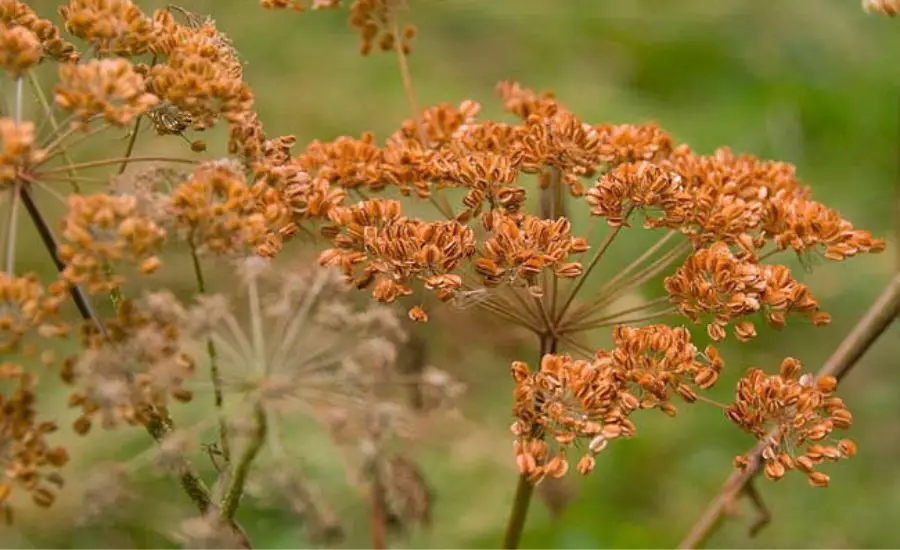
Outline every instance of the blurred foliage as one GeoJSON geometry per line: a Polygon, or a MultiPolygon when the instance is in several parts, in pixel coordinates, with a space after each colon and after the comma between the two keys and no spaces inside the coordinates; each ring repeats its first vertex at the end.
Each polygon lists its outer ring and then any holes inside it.
{"type": "MultiPolygon", "coordinates": [[[[420,29],[409,60],[420,105],[471,98],[482,103],[488,116],[501,115],[492,87],[502,79],[516,79],[535,89],[554,89],[562,102],[587,121],[638,122],[653,120],[702,153],[720,146],[793,162],[819,198],[861,226],[891,238],[900,153],[900,73],[894,56],[900,46],[900,21],[865,15],[853,0],[564,0],[411,0],[407,19],[420,29]]],[[[668,547],[677,543],[731,471],[731,458],[752,444],[714,409],[683,406],[677,420],[649,414],[638,419],[638,438],[612,444],[589,479],[567,479],[574,500],[554,519],[541,502],[534,503],[523,540],[526,547],[668,547]]],[[[260,114],[270,135],[293,132],[301,143],[371,130],[382,139],[410,114],[393,54],[360,57],[344,11],[267,13],[251,0],[182,0],[193,12],[212,13],[246,60],[246,78],[256,91],[260,114]]],[[[709,542],[713,547],[897,547],[900,543],[895,514],[900,504],[900,429],[899,331],[894,326],[843,385],[842,393],[856,416],[852,435],[861,449],[855,460],[831,468],[832,488],[812,489],[799,477],[760,487],[775,519],[756,539],[746,536],[753,512],[748,505],[709,542]]],[[[498,545],[515,483],[509,424],[509,361],[531,348],[530,342],[497,342],[499,330],[465,312],[441,314],[427,330],[433,362],[462,376],[470,386],[465,412],[470,419],[417,451],[437,495],[433,527],[393,541],[396,547],[492,547],[498,545]]],[[[751,365],[775,370],[783,356],[793,355],[815,370],[852,326],[890,276],[897,259],[890,244],[887,253],[841,265],[816,264],[804,276],[836,321],[824,330],[796,323],[783,333],[766,330],[750,345],[725,345],[726,373],[715,397],[725,402],[736,376],[751,365]]],[[[22,516],[19,531],[2,534],[3,546],[110,547],[172,545],[154,530],[189,508],[173,479],[153,476],[140,490],[166,507],[140,509],[112,520],[109,529],[76,530],[67,519],[79,503],[62,501],[51,518],[22,516]]],[[[308,477],[317,479],[350,531],[344,547],[367,545],[366,508],[346,483],[323,436],[311,428],[290,434],[293,452],[302,457],[308,477]]],[[[249,500],[238,516],[257,547],[308,547],[301,520],[283,510],[260,508],[249,500]]],[[[138,430],[74,440],[77,469],[101,458],[130,457],[151,445],[138,430]]],[[[624,257],[648,241],[639,239],[612,252],[624,257]]],[[[56,2],[37,0],[33,5],[45,15],[55,11],[56,2]]],[[[190,284],[185,270],[171,284],[190,284]]],[[[147,11],[162,3],[139,2],[147,11]]],[[[35,250],[34,265],[46,263],[35,250]]],[[[197,411],[177,411],[185,419],[197,411]]],[[[224,271],[212,283],[227,281],[224,271]]]]}

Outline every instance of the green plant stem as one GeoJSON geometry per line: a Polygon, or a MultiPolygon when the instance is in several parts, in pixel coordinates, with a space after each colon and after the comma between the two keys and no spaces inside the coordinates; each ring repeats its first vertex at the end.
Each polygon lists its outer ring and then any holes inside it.
{"type": "MultiPolygon", "coordinates": [[[[896,274],[883,291],[817,373],[817,377],[833,376],[840,380],[849,373],[859,360],[886,330],[900,313],[900,274],[896,274]]],[[[747,454],[750,464],[745,470],[732,473],[720,491],[680,543],[678,548],[699,548],[721,526],[727,508],[745,489],[760,470],[762,453],[767,446],[765,442],[767,437],[747,454]]]]}
{"type": "MultiPolygon", "coordinates": [[[[512,509],[508,520],[502,544],[502,549],[518,549],[533,494],[534,485],[525,475],[519,474],[516,491],[513,501],[512,509]]],[[[539,363],[541,362],[545,354],[556,352],[558,341],[549,335],[543,335],[541,338],[539,363]]],[[[534,425],[532,429],[532,436],[538,438],[544,437],[538,426],[534,425]]]]}
{"type": "Polygon", "coordinates": [[[524,526],[529,508],[534,488],[534,484],[524,475],[520,475],[518,481],[513,502],[513,509],[508,522],[505,536],[503,542],[502,549],[513,549],[518,548],[524,526]]]}
{"type": "Polygon", "coordinates": [[[232,522],[240,501],[252,463],[258,454],[266,437],[267,427],[266,417],[261,405],[257,404],[254,408],[255,429],[237,461],[234,465],[227,489],[220,510],[220,518],[225,522],[232,522]]]}
{"type": "MultiPolygon", "coordinates": [[[[221,378],[218,361],[218,353],[213,340],[210,336],[207,340],[207,352],[210,362],[210,372],[214,395],[214,402],[219,418],[219,442],[226,467],[230,467],[230,450],[227,426],[223,413],[224,401],[221,378]]],[[[198,291],[202,295],[207,293],[205,279],[196,246],[191,237],[190,241],[190,249],[198,291]]]]}

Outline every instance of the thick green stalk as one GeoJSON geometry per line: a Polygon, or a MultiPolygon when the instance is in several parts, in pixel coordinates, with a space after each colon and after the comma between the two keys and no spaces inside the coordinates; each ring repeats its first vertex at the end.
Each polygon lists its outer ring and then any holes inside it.
{"type": "Polygon", "coordinates": [[[240,502],[251,467],[262,446],[266,436],[267,428],[266,417],[261,405],[256,405],[254,409],[255,430],[234,466],[226,493],[220,508],[220,517],[223,522],[232,522],[240,502]]]}

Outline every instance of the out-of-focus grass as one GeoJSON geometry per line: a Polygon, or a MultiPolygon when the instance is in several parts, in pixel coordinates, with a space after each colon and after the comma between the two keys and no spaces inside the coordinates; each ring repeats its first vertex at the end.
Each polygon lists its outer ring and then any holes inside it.
{"type": "MultiPolygon", "coordinates": [[[[516,79],[535,89],[554,89],[565,104],[588,121],[638,122],[654,120],[702,153],[726,143],[734,149],[794,162],[817,196],[863,227],[890,237],[898,160],[900,72],[893,56],[900,46],[899,22],[864,15],[853,0],[682,0],[565,0],[410,0],[410,20],[420,28],[410,61],[420,105],[471,98],[483,103],[487,116],[501,114],[492,89],[499,79],[516,79]]],[[[675,545],[729,473],[731,457],[753,444],[712,408],[698,405],[682,408],[677,420],[650,414],[637,418],[639,437],[610,446],[590,478],[570,480],[578,490],[572,505],[554,522],[539,502],[532,508],[523,544],[533,547],[650,547],[675,545]]],[[[295,133],[301,143],[371,130],[382,138],[410,114],[393,54],[361,58],[344,12],[291,13],[262,11],[252,0],[184,0],[185,8],[213,15],[247,61],[245,76],[256,91],[259,110],[269,134],[295,133]]],[[[841,389],[856,417],[852,435],[861,448],[857,458],[829,469],[834,486],[820,491],[791,476],[780,484],[760,483],[775,520],[757,539],[746,538],[746,526],[753,511],[745,506],[743,523],[729,522],[709,543],[721,547],[888,547],[900,544],[895,515],[900,502],[900,429],[900,385],[898,331],[893,327],[862,361],[841,389]]],[[[524,343],[497,349],[490,337],[501,328],[461,333],[437,322],[427,332],[435,350],[432,361],[461,375],[471,387],[464,409],[471,420],[445,427],[450,436],[432,438],[417,453],[436,491],[434,527],[394,542],[397,546],[486,547],[498,544],[515,480],[508,433],[510,384],[506,370],[512,357],[534,361],[524,343]]],[[[782,334],[766,329],[752,345],[725,345],[727,371],[714,397],[726,401],[735,378],[749,365],[775,369],[783,356],[796,356],[812,369],[820,365],[889,278],[896,257],[890,250],[882,256],[855,259],[845,265],[818,263],[804,276],[835,320],[824,330],[793,322],[782,334]]],[[[68,546],[166,545],[141,525],[166,523],[188,507],[174,482],[163,477],[147,483],[143,490],[178,508],[133,519],[129,537],[112,540],[105,531],[73,533],[64,527],[68,501],[53,516],[54,530],[44,516],[24,516],[21,533],[4,536],[3,545],[48,544],[68,546]]],[[[316,431],[299,426],[290,434],[291,446],[337,507],[350,531],[346,547],[366,546],[365,509],[341,476],[328,445],[316,431]]],[[[249,501],[240,516],[257,547],[308,546],[300,523],[282,510],[259,510],[249,501]]],[[[149,445],[137,430],[72,440],[78,467],[98,456],[124,456],[149,445]]],[[[611,253],[623,260],[651,241],[646,237],[618,242],[611,253]]],[[[39,249],[22,253],[29,268],[43,261],[39,249]]],[[[185,271],[173,271],[173,285],[188,289],[185,271]]],[[[57,3],[41,0],[34,5],[47,14],[57,3]]],[[[148,10],[160,3],[141,2],[148,10]]]]}

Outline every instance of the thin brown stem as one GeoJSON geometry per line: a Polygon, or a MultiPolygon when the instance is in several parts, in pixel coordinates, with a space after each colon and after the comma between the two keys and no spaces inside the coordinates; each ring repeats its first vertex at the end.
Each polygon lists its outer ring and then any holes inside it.
{"type": "MultiPolygon", "coordinates": [[[[95,136],[113,127],[107,122],[103,124],[81,133],[74,139],[64,144],[63,141],[57,142],[55,146],[47,149],[48,153],[46,157],[42,160],[41,164],[45,165],[59,156],[63,156],[64,160],[68,158],[68,151],[95,136]]],[[[70,164],[74,163],[71,161],[66,161],[70,164]]]]}
{"type": "MultiPolygon", "coordinates": [[[[121,164],[118,170],[119,175],[123,174],[127,168],[129,160],[133,153],[136,144],[137,136],[139,135],[140,127],[143,118],[143,114],[136,117],[126,148],[124,155],[125,159],[121,164]]],[[[150,62],[151,69],[156,64],[157,58],[157,54],[154,54],[150,62]]]]}
{"type": "Polygon", "coordinates": [[[593,311],[601,309],[614,301],[617,297],[638,287],[657,276],[665,270],[684,253],[689,249],[689,245],[685,243],[675,247],[646,267],[618,284],[613,286],[607,285],[589,302],[584,305],[580,310],[571,316],[573,321],[580,322],[593,311]]]}
{"type": "Polygon", "coordinates": [[[605,321],[599,321],[595,323],[579,326],[577,330],[570,330],[569,333],[589,330],[593,330],[618,325],[629,325],[651,321],[655,321],[678,312],[676,308],[666,308],[666,309],[646,314],[641,316],[628,318],[612,318],[605,321]]]}
{"type": "Polygon", "coordinates": [[[561,322],[567,312],[592,271],[596,267],[619,233],[625,224],[615,227],[606,237],[592,257],[584,271],[569,294],[560,311],[555,317],[557,323],[561,322]]]}
{"type": "Polygon", "coordinates": [[[533,302],[528,300],[514,287],[508,287],[510,292],[510,293],[524,311],[525,313],[524,317],[538,327],[541,323],[541,316],[539,308],[535,309],[533,302]]]}
{"type": "Polygon", "coordinates": [[[39,179],[44,175],[49,175],[58,173],[73,169],[81,169],[99,167],[120,164],[125,161],[132,162],[165,162],[189,164],[197,164],[199,161],[192,159],[179,158],[175,157],[151,156],[146,157],[135,157],[127,158],[123,157],[104,159],[79,163],[65,167],[59,168],[53,168],[42,171],[36,175],[39,179]]]}
{"type": "Polygon", "coordinates": [[[382,550],[388,548],[387,510],[385,510],[386,498],[386,488],[377,464],[373,468],[373,479],[371,483],[369,494],[370,536],[370,542],[372,550],[382,550]]]}
{"type": "Polygon", "coordinates": [[[396,19],[391,17],[391,29],[394,39],[394,45],[397,55],[403,84],[409,105],[413,114],[413,119],[420,135],[420,139],[423,145],[428,146],[428,139],[424,128],[419,122],[420,113],[416,97],[408,64],[406,53],[403,48],[402,39],[396,19]]]}
{"type": "MultiPolygon", "coordinates": [[[[595,298],[604,296],[610,288],[612,288],[619,284],[622,280],[629,276],[641,265],[654,255],[677,233],[673,230],[668,232],[646,251],[620,271],[618,274],[604,284],[595,294],[595,298]]],[[[586,311],[590,312],[592,308],[587,304],[583,304],[575,309],[570,316],[575,320],[582,316],[586,311]]]]}
{"type": "Polygon", "coordinates": [[[485,311],[498,316],[516,325],[521,326],[529,330],[538,334],[542,332],[541,327],[529,319],[524,317],[517,316],[505,309],[489,301],[477,302],[476,307],[477,307],[485,311]]]}
{"type": "MultiPolygon", "coordinates": [[[[883,291],[817,373],[817,377],[832,376],[841,379],[848,374],[861,358],[886,330],[900,313],[900,274],[896,274],[883,291]]],[[[678,548],[698,548],[711,536],[724,517],[727,507],[740,495],[744,488],[754,477],[760,469],[762,453],[767,446],[765,442],[768,436],[746,455],[751,463],[745,470],[733,473],[725,483],[720,491],[680,543],[678,548]]]]}
{"type": "Polygon", "coordinates": [[[587,319],[579,323],[571,324],[564,324],[560,325],[560,333],[572,332],[576,332],[584,329],[591,324],[619,318],[625,315],[642,311],[670,301],[668,296],[664,296],[643,303],[637,306],[629,308],[607,315],[587,319]]]}

